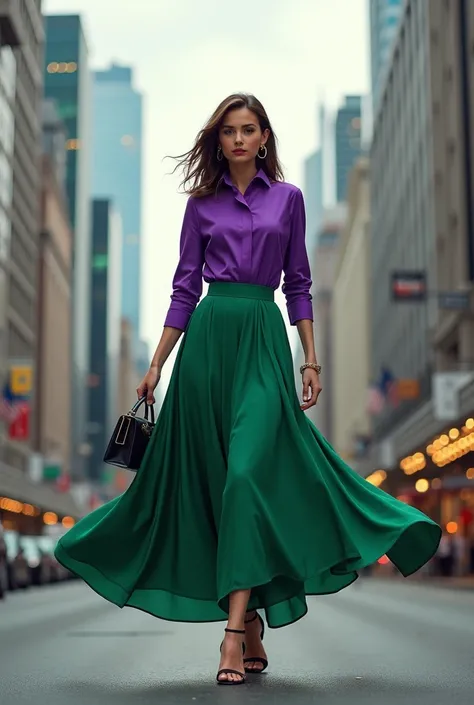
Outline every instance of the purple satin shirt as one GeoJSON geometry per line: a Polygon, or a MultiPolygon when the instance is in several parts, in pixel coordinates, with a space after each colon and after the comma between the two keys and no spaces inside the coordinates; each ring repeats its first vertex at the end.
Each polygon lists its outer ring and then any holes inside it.
{"type": "Polygon", "coordinates": [[[259,170],[243,196],[233,184],[228,173],[223,176],[216,195],[188,199],[183,222],[180,243],[180,259],[173,281],[173,294],[164,325],[184,330],[202,294],[203,282],[236,282],[261,285],[277,289],[284,271],[283,292],[286,298],[289,319],[292,326],[300,319],[313,319],[310,290],[312,281],[305,243],[305,213],[303,195],[298,188],[285,182],[271,182],[263,170],[259,170]]]}

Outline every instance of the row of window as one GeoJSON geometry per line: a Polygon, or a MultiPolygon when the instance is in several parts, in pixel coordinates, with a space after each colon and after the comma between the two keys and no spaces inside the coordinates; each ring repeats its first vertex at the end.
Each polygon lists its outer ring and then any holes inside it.
{"type": "MultiPolygon", "coordinates": [[[[68,151],[76,151],[80,149],[82,145],[80,139],[74,138],[75,139],[70,139],[66,141],[65,146],[68,151]]],[[[130,135],[123,135],[120,140],[122,145],[127,147],[131,147],[135,145],[135,139],[130,135]]],[[[360,146],[360,141],[358,143],[360,146]]]]}
{"type": "Polygon", "coordinates": [[[68,73],[73,73],[77,71],[78,67],[77,63],[73,61],[74,62],[50,62],[47,66],[47,72],[51,74],[55,74],[57,73],[61,74],[68,73]]]}

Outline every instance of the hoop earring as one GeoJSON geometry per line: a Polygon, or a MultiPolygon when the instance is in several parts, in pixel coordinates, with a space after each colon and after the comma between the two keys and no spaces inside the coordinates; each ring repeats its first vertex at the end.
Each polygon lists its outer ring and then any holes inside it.
{"type": "Polygon", "coordinates": [[[258,152],[257,156],[261,159],[263,160],[267,157],[268,153],[268,151],[266,145],[261,145],[258,151],[258,152]],[[260,150],[262,150],[265,152],[262,154],[260,154],[260,150]]]}
{"type": "Polygon", "coordinates": [[[217,159],[218,161],[222,161],[223,157],[222,148],[219,144],[217,151],[217,159]]]}

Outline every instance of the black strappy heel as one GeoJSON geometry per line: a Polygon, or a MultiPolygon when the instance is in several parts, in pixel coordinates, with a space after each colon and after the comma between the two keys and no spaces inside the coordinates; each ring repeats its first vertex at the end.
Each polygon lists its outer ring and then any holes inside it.
{"type": "MultiPolygon", "coordinates": [[[[246,681],[245,674],[233,669],[222,669],[217,672],[216,680],[219,685],[228,685],[232,686],[245,684],[246,681]],[[234,674],[240,676],[240,680],[220,680],[219,677],[224,674],[234,674]]],[[[225,632],[230,633],[240,634],[245,636],[245,630],[237,630],[225,628],[225,632]]],[[[243,642],[242,647],[243,654],[245,654],[245,645],[243,642]]],[[[222,650],[223,641],[219,649],[222,650]]]]}
{"type": "MultiPolygon", "coordinates": [[[[261,664],[263,668],[259,669],[245,668],[245,672],[248,673],[259,674],[263,673],[268,666],[268,660],[261,657],[257,657],[253,658],[249,657],[244,659],[244,663],[254,663],[261,664]]],[[[261,626],[261,632],[260,636],[262,643],[264,638],[265,627],[263,619],[257,611],[255,611],[255,615],[250,619],[245,622],[245,625],[254,621],[258,618],[260,622],[261,626]]]]}

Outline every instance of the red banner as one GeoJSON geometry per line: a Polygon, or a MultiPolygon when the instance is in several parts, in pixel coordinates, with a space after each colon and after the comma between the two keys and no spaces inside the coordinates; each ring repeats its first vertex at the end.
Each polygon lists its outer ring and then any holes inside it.
{"type": "Polygon", "coordinates": [[[31,409],[29,403],[26,402],[16,403],[17,414],[15,420],[9,425],[9,438],[13,440],[26,440],[29,438],[30,428],[30,419],[31,409]]]}

